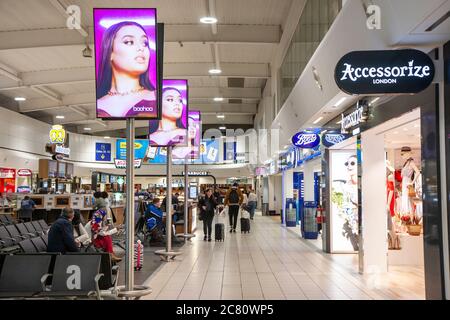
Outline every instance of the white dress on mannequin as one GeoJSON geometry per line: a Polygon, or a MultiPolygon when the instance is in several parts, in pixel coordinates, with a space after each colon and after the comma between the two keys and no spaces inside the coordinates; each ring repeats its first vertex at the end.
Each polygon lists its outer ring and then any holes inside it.
{"type": "Polygon", "coordinates": [[[413,165],[414,161],[413,158],[409,158],[406,162],[401,172],[402,178],[402,184],[401,207],[401,213],[404,214],[411,214],[413,211],[413,204],[409,196],[408,187],[413,181],[413,175],[415,171],[413,165]]]}

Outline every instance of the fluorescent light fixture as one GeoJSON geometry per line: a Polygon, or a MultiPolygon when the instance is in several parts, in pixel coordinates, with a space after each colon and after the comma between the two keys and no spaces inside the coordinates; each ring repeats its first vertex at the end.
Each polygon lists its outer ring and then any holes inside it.
{"type": "Polygon", "coordinates": [[[214,24],[218,22],[217,18],[208,16],[200,18],[200,22],[206,24],[214,24]]]}
{"type": "Polygon", "coordinates": [[[108,136],[104,136],[104,139],[110,139],[110,137],[108,136]]]}
{"type": "Polygon", "coordinates": [[[219,130],[226,130],[226,127],[225,126],[221,126],[220,125],[219,130]]]}
{"type": "Polygon", "coordinates": [[[89,127],[85,127],[84,130],[86,131],[90,131],[93,130],[89,127]]]}
{"type": "Polygon", "coordinates": [[[15,97],[14,100],[17,101],[24,101],[27,99],[24,97],[15,97]]]}
{"type": "Polygon", "coordinates": [[[66,117],[62,115],[58,115],[57,114],[56,119],[63,119],[66,117]]]}
{"type": "Polygon", "coordinates": [[[214,101],[219,102],[223,101],[225,99],[221,97],[216,97],[215,96],[214,101]]]}
{"type": "Polygon", "coordinates": [[[348,97],[343,97],[339,100],[338,101],[334,106],[337,107],[343,103],[347,98],[348,97]]]}
{"type": "Polygon", "coordinates": [[[225,117],[225,115],[223,114],[217,114],[217,118],[219,118],[224,119],[225,117]]]}
{"type": "Polygon", "coordinates": [[[371,104],[375,103],[381,98],[379,97],[376,98],[371,101],[371,104]]]}
{"type": "Polygon", "coordinates": [[[392,133],[394,134],[398,134],[400,132],[396,131],[394,132],[392,133]]]}
{"type": "Polygon", "coordinates": [[[213,68],[208,71],[210,74],[218,74],[222,73],[222,70],[220,69],[213,68]]]}
{"type": "Polygon", "coordinates": [[[335,123],[337,124],[341,124],[342,122],[342,120],[341,120],[337,122],[335,123]]]}
{"type": "Polygon", "coordinates": [[[324,118],[322,116],[320,117],[313,122],[313,124],[317,124],[319,122],[324,118]]]}

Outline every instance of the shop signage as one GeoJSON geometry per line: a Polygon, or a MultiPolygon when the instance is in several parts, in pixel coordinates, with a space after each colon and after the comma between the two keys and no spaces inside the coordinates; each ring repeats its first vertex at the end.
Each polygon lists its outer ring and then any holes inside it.
{"type": "Polygon", "coordinates": [[[111,161],[111,144],[109,143],[96,143],[95,156],[95,160],[98,161],[111,161]]]}
{"type": "Polygon", "coordinates": [[[64,160],[64,156],[61,154],[54,154],[52,157],[53,160],[61,161],[64,160]]]}
{"type": "Polygon", "coordinates": [[[66,133],[64,128],[60,125],[53,125],[52,128],[49,133],[50,140],[52,144],[63,144],[65,143],[66,133]]]}
{"type": "Polygon", "coordinates": [[[308,149],[314,148],[319,145],[320,141],[320,137],[318,134],[314,133],[304,132],[305,131],[297,133],[291,139],[293,144],[298,147],[308,149]]]}
{"type": "Polygon", "coordinates": [[[368,109],[364,106],[359,106],[356,110],[349,114],[345,116],[341,113],[341,133],[346,134],[344,133],[348,133],[348,129],[357,126],[362,123],[366,121],[368,117],[367,114],[366,109],[368,109]]]}
{"type": "Polygon", "coordinates": [[[322,136],[322,144],[326,147],[330,147],[343,141],[347,139],[348,137],[347,135],[339,133],[327,133],[322,136]]]}
{"type": "MultiPolygon", "coordinates": [[[[144,139],[138,139],[136,140],[135,141],[135,159],[142,159],[146,157],[148,148],[149,148],[149,141],[144,139]]],[[[122,160],[126,160],[127,148],[127,144],[126,139],[118,139],[116,142],[116,158],[122,160]]]]}
{"type": "Polygon", "coordinates": [[[408,49],[403,50],[358,51],[351,52],[343,56],[336,65],[335,72],[335,80],[338,87],[343,91],[349,94],[359,95],[374,94],[410,94],[417,93],[427,88],[433,81],[435,71],[433,62],[428,55],[418,50],[408,49]]]}
{"type": "Polygon", "coordinates": [[[0,178],[5,179],[15,179],[15,175],[16,171],[15,169],[5,168],[0,168],[0,178]]]}
{"type": "Polygon", "coordinates": [[[56,145],[55,150],[55,151],[57,154],[61,154],[68,157],[69,155],[70,157],[70,148],[67,148],[60,145],[56,145]]]}
{"type": "MultiPolygon", "coordinates": [[[[206,176],[210,174],[209,172],[205,171],[188,171],[188,176],[206,176]]],[[[185,173],[183,170],[182,173],[183,177],[185,174],[185,173]]]]}
{"type": "MultiPolygon", "coordinates": [[[[126,169],[126,160],[119,159],[115,159],[115,167],[118,169],[126,169]]],[[[142,159],[135,159],[134,162],[134,167],[136,168],[140,168],[142,163],[142,159]]]]}
{"type": "Polygon", "coordinates": [[[20,169],[17,171],[17,175],[20,176],[32,176],[32,171],[28,169],[20,169]]]}

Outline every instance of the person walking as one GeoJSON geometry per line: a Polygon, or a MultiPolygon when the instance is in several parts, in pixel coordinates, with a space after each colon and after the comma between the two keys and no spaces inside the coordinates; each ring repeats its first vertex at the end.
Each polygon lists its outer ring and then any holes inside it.
{"type": "Polygon", "coordinates": [[[257,197],[254,191],[255,190],[250,189],[250,192],[248,198],[248,204],[247,206],[250,213],[250,219],[253,220],[257,203],[257,197]]]}
{"type": "Polygon", "coordinates": [[[211,189],[207,189],[205,193],[205,197],[202,201],[201,206],[203,222],[204,240],[205,241],[211,241],[212,225],[217,204],[215,197],[214,197],[211,189]]]}
{"type": "Polygon", "coordinates": [[[235,182],[232,186],[227,192],[224,203],[225,206],[228,206],[229,210],[230,233],[235,232],[236,232],[236,228],[237,220],[239,212],[239,209],[242,204],[244,199],[243,195],[241,191],[238,187],[238,183],[235,182]]]}

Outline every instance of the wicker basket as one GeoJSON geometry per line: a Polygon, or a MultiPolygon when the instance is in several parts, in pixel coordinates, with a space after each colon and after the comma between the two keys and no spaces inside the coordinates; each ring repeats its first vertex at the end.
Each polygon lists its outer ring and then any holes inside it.
{"type": "Polygon", "coordinates": [[[420,225],[409,225],[407,226],[408,230],[408,234],[414,236],[419,236],[421,234],[422,226],[420,225]]]}

